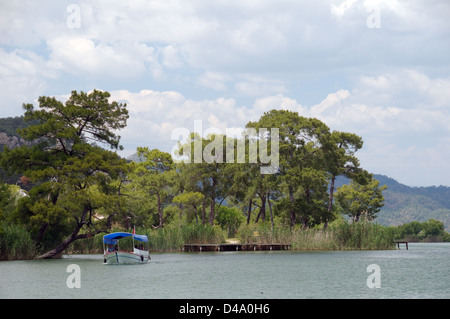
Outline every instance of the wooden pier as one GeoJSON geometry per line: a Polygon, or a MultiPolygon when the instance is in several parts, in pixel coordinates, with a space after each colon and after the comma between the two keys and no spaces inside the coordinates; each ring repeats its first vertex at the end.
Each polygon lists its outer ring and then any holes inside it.
{"type": "Polygon", "coordinates": [[[400,244],[405,244],[406,248],[407,251],[408,249],[408,242],[404,241],[395,241],[394,244],[396,244],[399,250],[400,248],[400,244]]]}
{"type": "Polygon", "coordinates": [[[241,244],[227,243],[225,244],[184,244],[182,250],[185,252],[200,252],[223,251],[261,251],[284,250],[290,250],[291,244],[241,244]]]}

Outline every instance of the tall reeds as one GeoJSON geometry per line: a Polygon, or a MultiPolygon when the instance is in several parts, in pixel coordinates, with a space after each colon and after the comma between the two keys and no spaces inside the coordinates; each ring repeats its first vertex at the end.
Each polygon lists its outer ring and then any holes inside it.
{"type": "Polygon", "coordinates": [[[32,259],[35,254],[35,247],[33,242],[28,231],[23,226],[19,225],[0,224],[0,260],[11,260],[28,259],[32,259]]]}
{"type": "Polygon", "coordinates": [[[226,232],[218,226],[203,225],[197,224],[187,224],[179,226],[171,225],[162,228],[149,230],[146,233],[149,239],[150,250],[155,252],[176,251],[180,251],[184,243],[185,244],[196,244],[201,243],[205,244],[220,243],[224,242],[226,238],[226,232]]]}
{"type": "MultiPolygon", "coordinates": [[[[172,252],[181,251],[183,244],[210,243],[221,243],[225,241],[226,237],[226,231],[222,230],[219,226],[201,225],[195,224],[187,224],[183,225],[169,225],[165,227],[154,229],[137,229],[135,233],[147,235],[149,242],[149,247],[151,252],[172,252]]],[[[66,252],[70,254],[84,254],[103,253],[103,246],[102,242],[103,234],[96,235],[98,236],[75,241],[66,252]]],[[[132,249],[132,241],[124,239],[120,243],[120,249],[127,250],[132,249]]],[[[114,230],[110,232],[119,231],[124,230],[114,230]]]]}
{"type": "Polygon", "coordinates": [[[286,226],[276,226],[272,228],[270,224],[266,223],[247,225],[239,229],[239,238],[242,243],[270,243],[291,244],[291,250],[361,250],[384,249],[394,249],[392,232],[386,227],[378,224],[362,221],[363,222],[353,223],[342,222],[331,226],[324,230],[320,228],[308,229],[294,228],[292,229],[286,226]]]}
{"type": "MultiPolygon", "coordinates": [[[[290,244],[292,250],[368,250],[395,249],[393,231],[388,227],[373,223],[364,221],[356,223],[349,223],[343,221],[331,225],[325,230],[318,228],[310,229],[294,228],[276,223],[274,227],[268,222],[255,223],[248,225],[241,225],[237,233],[237,239],[242,243],[269,243],[290,244]]],[[[183,244],[216,244],[226,242],[226,231],[218,226],[203,225],[190,223],[179,225],[172,224],[162,228],[154,229],[139,229],[136,233],[148,235],[149,241],[150,252],[177,252],[181,251],[183,244]]],[[[4,260],[13,259],[28,259],[33,257],[35,252],[33,243],[27,231],[20,226],[4,226],[0,235],[0,258],[4,260]]],[[[103,253],[102,234],[89,238],[75,241],[65,253],[70,254],[98,254],[103,253]]],[[[124,240],[121,244],[121,249],[133,248],[124,240]]]]}

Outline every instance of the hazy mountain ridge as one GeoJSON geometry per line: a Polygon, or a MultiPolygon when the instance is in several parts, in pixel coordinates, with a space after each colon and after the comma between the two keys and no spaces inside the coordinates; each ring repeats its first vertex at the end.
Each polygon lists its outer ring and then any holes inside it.
{"type": "MultiPolygon", "coordinates": [[[[374,176],[380,183],[380,185],[386,185],[387,189],[383,193],[385,200],[385,204],[379,213],[376,221],[381,224],[386,225],[391,225],[395,226],[414,221],[424,222],[432,218],[436,219],[443,222],[445,227],[446,231],[450,231],[450,187],[442,186],[416,187],[411,187],[400,183],[394,179],[384,175],[374,174],[374,176]]],[[[344,178],[339,178],[340,185],[349,181],[344,178]]]]}
{"type": "Polygon", "coordinates": [[[0,151],[3,151],[4,145],[11,149],[25,145],[32,145],[33,143],[25,141],[23,138],[22,139],[16,129],[19,129],[25,127],[28,125],[24,120],[23,115],[18,117],[0,118],[0,151]]]}

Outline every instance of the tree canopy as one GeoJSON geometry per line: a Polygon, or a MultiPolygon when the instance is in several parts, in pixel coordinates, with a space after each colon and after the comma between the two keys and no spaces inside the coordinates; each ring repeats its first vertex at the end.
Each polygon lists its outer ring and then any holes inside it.
{"type": "MultiPolygon", "coordinates": [[[[42,258],[51,258],[61,253],[74,241],[108,231],[113,225],[128,228],[133,225],[163,228],[173,220],[186,218],[187,222],[204,225],[220,225],[232,235],[242,222],[253,223],[269,221],[272,227],[278,222],[291,227],[309,228],[321,225],[325,227],[342,213],[350,216],[356,223],[363,213],[374,219],[383,202],[382,189],[361,166],[355,153],[363,146],[362,138],[352,133],[333,131],[324,123],[317,119],[304,117],[295,112],[283,110],[272,110],[263,114],[258,121],[248,123],[242,137],[236,138],[214,133],[205,137],[192,133],[184,145],[179,145],[179,152],[187,161],[175,162],[169,153],[144,146],[136,148],[140,161],[128,163],[115,152],[121,149],[119,131],[125,127],[128,117],[127,105],[109,100],[110,93],[95,90],[89,93],[73,91],[64,104],[53,97],[40,97],[38,109],[31,104],[24,104],[24,119],[29,125],[19,129],[20,136],[33,143],[12,149],[5,148],[0,157],[0,165],[11,173],[20,172],[32,185],[28,195],[20,199],[12,210],[3,199],[0,220],[26,225],[42,258]],[[342,175],[352,179],[352,184],[335,189],[335,179],[342,175]]],[[[8,189],[2,186],[0,192],[9,198],[8,189]]]]}
{"type": "Polygon", "coordinates": [[[127,172],[126,161],[122,159],[114,152],[108,151],[92,143],[96,142],[107,145],[114,149],[119,149],[120,136],[116,135],[115,130],[125,127],[128,114],[125,105],[108,101],[109,93],[95,90],[89,94],[73,91],[70,97],[64,104],[54,98],[46,97],[39,97],[39,110],[31,104],[24,104],[24,120],[36,123],[19,130],[21,136],[30,141],[40,141],[32,146],[23,146],[12,150],[6,149],[1,155],[1,165],[11,171],[21,171],[34,182],[35,186],[19,204],[15,214],[20,214],[22,220],[27,220],[30,228],[36,233],[35,240],[38,247],[51,237],[59,237],[54,248],[42,255],[42,258],[51,258],[59,254],[74,240],[91,236],[102,231],[111,224],[111,220],[118,212],[119,199],[117,188],[113,187],[111,182],[127,172]],[[100,220],[96,214],[100,209],[108,217],[100,220]]]}

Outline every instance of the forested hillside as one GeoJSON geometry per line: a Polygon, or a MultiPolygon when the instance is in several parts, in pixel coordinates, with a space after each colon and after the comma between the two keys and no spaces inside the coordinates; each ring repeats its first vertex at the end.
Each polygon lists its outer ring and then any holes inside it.
{"type": "Polygon", "coordinates": [[[25,123],[24,118],[23,116],[20,116],[16,117],[0,118],[0,132],[6,133],[9,136],[14,136],[19,137],[19,135],[17,131],[17,129],[21,128],[26,127],[27,123],[25,123]]]}
{"type": "Polygon", "coordinates": [[[383,193],[385,200],[385,204],[378,215],[378,222],[385,225],[398,225],[415,221],[424,222],[432,218],[443,222],[447,233],[450,229],[450,187],[441,186],[423,187],[410,187],[402,184],[393,179],[383,175],[374,175],[375,178],[380,181],[380,185],[388,185],[387,189],[383,193]]]}
{"type": "MultiPolygon", "coordinates": [[[[24,140],[19,134],[17,130],[25,127],[29,124],[24,121],[23,115],[18,117],[0,118],[0,152],[2,152],[5,146],[11,149],[25,145],[29,145],[30,143],[24,140]]],[[[0,167],[0,180],[9,184],[16,184],[16,183],[20,177],[20,174],[7,174],[4,169],[0,167]]]]}
{"type": "Polygon", "coordinates": [[[21,117],[16,117],[0,118],[0,151],[3,151],[4,146],[8,146],[11,149],[23,145],[30,144],[21,138],[17,130],[21,128],[25,127],[29,124],[24,121],[24,116],[19,116],[21,117]]]}

